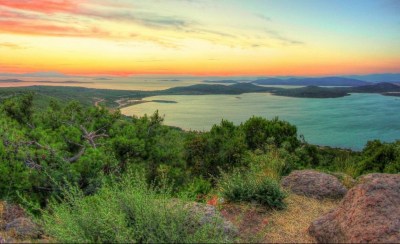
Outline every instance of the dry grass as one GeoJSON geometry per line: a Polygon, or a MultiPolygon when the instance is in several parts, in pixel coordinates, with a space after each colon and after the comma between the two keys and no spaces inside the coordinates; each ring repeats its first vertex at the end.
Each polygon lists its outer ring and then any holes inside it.
{"type": "Polygon", "coordinates": [[[279,211],[273,211],[269,213],[269,224],[263,230],[265,234],[264,239],[265,242],[280,243],[312,243],[316,241],[309,235],[307,230],[311,222],[338,206],[339,201],[329,200],[325,200],[321,201],[307,197],[290,194],[286,200],[287,205],[287,209],[279,211]]]}
{"type": "Polygon", "coordinates": [[[225,218],[229,220],[238,228],[240,240],[247,243],[251,242],[286,243],[314,243],[315,241],[308,233],[307,229],[314,220],[338,206],[339,201],[327,200],[322,201],[298,195],[289,194],[285,201],[288,207],[284,210],[271,210],[260,206],[248,204],[224,204],[221,208],[221,212],[225,218]]]}

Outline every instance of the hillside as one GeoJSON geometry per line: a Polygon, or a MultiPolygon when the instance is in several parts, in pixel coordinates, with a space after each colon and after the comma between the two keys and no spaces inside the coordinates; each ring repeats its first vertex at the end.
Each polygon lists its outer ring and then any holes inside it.
{"type": "Polygon", "coordinates": [[[307,98],[336,98],[346,96],[350,94],[346,91],[347,90],[341,89],[327,88],[315,86],[306,86],[308,87],[289,89],[284,89],[278,90],[272,93],[272,94],[280,96],[298,97],[307,98]]]}
{"type": "Polygon", "coordinates": [[[376,93],[395,92],[400,92],[400,85],[392,83],[386,82],[382,82],[380,83],[363,86],[350,88],[349,90],[350,92],[361,93],[376,93]]]}
{"type": "Polygon", "coordinates": [[[14,83],[25,82],[23,80],[15,79],[0,79],[0,83],[14,83]]]}
{"type": "Polygon", "coordinates": [[[372,84],[363,86],[351,87],[334,87],[326,88],[328,87],[309,86],[300,88],[286,89],[279,89],[275,91],[272,91],[272,94],[280,96],[296,97],[311,98],[336,98],[346,96],[352,93],[376,93],[384,95],[395,96],[400,93],[400,86],[396,84],[392,83],[383,82],[383,83],[372,84]]]}
{"type": "Polygon", "coordinates": [[[371,84],[361,80],[349,78],[341,77],[319,77],[317,78],[293,78],[285,79],[275,78],[271,78],[259,79],[252,82],[253,84],[264,85],[277,85],[300,86],[361,86],[371,84]]]}
{"type": "Polygon", "coordinates": [[[240,94],[254,92],[265,92],[275,90],[274,88],[270,88],[258,86],[248,83],[239,83],[231,85],[211,84],[201,84],[183,87],[176,87],[168,89],[163,91],[159,91],[160,94],[183,95],[199,95],[222,94],[240,94]]]}

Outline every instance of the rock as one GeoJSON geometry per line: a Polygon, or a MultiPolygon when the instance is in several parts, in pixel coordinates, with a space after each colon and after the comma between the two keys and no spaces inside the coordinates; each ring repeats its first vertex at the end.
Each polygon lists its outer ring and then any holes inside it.
{"type": "Polygon", "coordinates": [[[376,179],[386,179],[391,180],[389,179],[393,177],[393,174],[376,173],[372,173],[370,174],[364,175],[358,178],[357,180],[359,184],[361,184],[365,183],[370,182],[376,179]]]}
{"type": "Polygon", "coordinates": [[[21,241],[18,241],[12,238],[8,237],[1,236],[1,233],[0,235],[0,244],[9,243],[18,243],[21,241]]]}
{"type": "Polygon", "coordinates": [[[335,177],[331,175],[312,170],[296,170],[289,175],[283,178],[281,183],[283,187],[288,189],[296,194],[314,198],[319,199],[329,198],[334,199],[342,198],[346,194],[347,190],[341,182],[335,177]]]}
{"type": "Polygon", "coordinates": [[[26,215],[26,213],[24,209],[18,205],[5,203],[5,210],[3,214],[3,218],[6,222],[10,222],[18,218],[25,217],[26,215]]]}
{"type": "Polygon", "coordinates": [[[10,204],[6,202],[0,202],[0,229],[4,229],[6,224],[18,218],[27,216],[25,210],[18,205],[12,204],[10,204]]]}
{"type": "Polygon", "coordinates": [[[40,235],[40,230],[36,224],[31,220],[28,218],[21,217],[14,220],[6,224],[5,230],[9,232],[13,232],[13,233],[17,238],[22,239],[34,239],[39,237],[40,235]]]}
{"type": "Polygon", "coordinates": [[[196,202],[192,203],[190,203],[190,212],[197,216],[200,216],[199,220],[198,220],[200,225],[209,224],[213,224],[213,221],[217,220],[216,224],[217,224],[216,228],[222,228],[225,234],[228,236],[233,238],[238,236],[238,232],[236,227],[228,220],[226,220],[214,206],[205,204],[201,204],[196,202]]]}
{"type": "Polygon", "coordinates": [[[335,243],[339,242],[352,243],[368,242],[377,243],[400,243],[400,174],[370,174],[361,178],[362,183],[352,188],[346,195],[340,204],[338,208],[321,217],[313,222],[308,229],[310,234],[320,243],[335,243]]]}

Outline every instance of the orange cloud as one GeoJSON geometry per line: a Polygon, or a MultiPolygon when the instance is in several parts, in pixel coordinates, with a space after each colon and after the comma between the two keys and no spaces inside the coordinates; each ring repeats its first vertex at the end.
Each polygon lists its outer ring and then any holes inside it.
{"type": "Polygon", "coordinates": [[[78,1],[74,0],[0,0],[0,6],[3,6],[23,10],[33,11],[38,12],[50,14],[50,13],[63,12],[72,12],[78,9],[78,1]]]}
{"type": "Polygon", "coordinates": [[[60,36],[83,37],[105,37],[109,36],[109,33],[96,27],[84,27],[78,28],[69,26],[55,25],[47,23],[34,22],[30,22],[19,20],[9,20],[1,21],[0,19],[0,32],[11,33],[34,35],[60,36]]]}

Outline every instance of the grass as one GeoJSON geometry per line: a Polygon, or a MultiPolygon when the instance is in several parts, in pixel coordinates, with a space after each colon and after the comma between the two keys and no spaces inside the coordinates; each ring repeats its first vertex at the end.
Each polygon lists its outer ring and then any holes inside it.
{"type": "Polygon", "coordinates": [[[307,230],[311,223],[311,222],[338,206],[339,201],[331,200],[322,200],[322,201],[293,194],[290,194],[286,199],[287,209],[280,211],[271,211],[266,217],[269,223],[263,231],[265,233],[264,238],[264,242],[279,243],[316,243],[315,239],[309,235],[307,230]]]}

